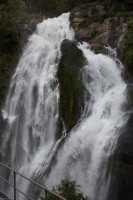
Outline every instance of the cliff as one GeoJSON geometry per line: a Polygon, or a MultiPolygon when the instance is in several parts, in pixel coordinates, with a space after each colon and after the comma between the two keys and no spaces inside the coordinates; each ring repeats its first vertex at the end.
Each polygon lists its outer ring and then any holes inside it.
{"type": "Polygon", "coordinates": [[[133,44],[132,36],[131,36],[133,32],[133,11],[128,8],[128,10],[126,7],[123,3],[119,2],[107,1],[103,1],[105,2],[97,3],[97,2],[85,4],[80,6],[73,9],[71,13],[71,24],[76,34],[76,39],[81,42],[84,41],[88,42],[91,46],[92,50],[93,50],[97,53],[102,53],[106,54],[106,49],[105,47],[109,46],[114,49],[116,49],[116,51],[118,55],[118,57],[123,63],[126,66],[125,71],[124,77],[127,79],[131,78],[133,74],[133,69],[131,66],[133,63],[133,53],[132,51],[133,47],[132,42],[133,44]]]}

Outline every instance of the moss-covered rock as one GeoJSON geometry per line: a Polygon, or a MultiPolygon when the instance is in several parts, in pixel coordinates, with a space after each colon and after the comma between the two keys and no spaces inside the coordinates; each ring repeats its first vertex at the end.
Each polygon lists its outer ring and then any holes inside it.
{"type": "Polygon", "coordinates": [[[68,40],[64,40],[61,46],[62,56],[60,62],[58,71],[57,75],[59,80],[60,88],[60,103],[59,107],[60,113],[61,118],[63,119],[66,127],[67,132],[68,131],[76,124],[79,119],[81,115],[81,111],[83,106],[83,102],[82,100],[84,91],[84,87],[82,83],[81,71],[85,61],[84,57],[81,50],[79,49],[73,41],[68,40]]]}

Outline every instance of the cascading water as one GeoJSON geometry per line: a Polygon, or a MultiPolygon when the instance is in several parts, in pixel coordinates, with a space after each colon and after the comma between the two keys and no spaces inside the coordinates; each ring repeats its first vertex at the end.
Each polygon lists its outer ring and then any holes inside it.
{"type": "Polygon", "coordinates": [[[126,120],[125,116],[122,110],[122,106],[125,100],[125,93],[126,85],[121,77],[121,66],[117,66],[114,60],[107,56],[101,54],[95,55],[91,50],[87,48],[87,44],[85,43],[78,46],[83,52],[87,60],[87,64],[84,68],[83,79],[86,90],[90,95],[89,101],[85,101],[86,105],[80,125],[76,130],[72,130],[68,139],[65,144],[61,150],[58,154],[58,160],[56,165],[52,171],[48,181],[48,185],[55,184],[55,185],[59,183],[61,179],[67,179],[76,180],[76,182],[82,186],[82,190],[86,195],[90,196],[92,200],[101,200],[106,199],[108,184],[108,180],[106,180],[106,172],[107,164],[109,156],[113,153],[121,128],[124,124],[126,120]]]}
{"type": "Polygon", "coordinates": [[[56,127],[58,119],[58,101],[59,95],[58,82],[56,75],[58,65],[58,61],[60,57],[60,45],[63,40],[67,38],[71,40],[75,36],[69,25],[69,14],[64,14],[58,18],[45,20],[37,26],[36,32],[31,36],[17,67],[16,71],[12,79],[5,107],[3,111],[3,115],[8,121],[9,126],[7,131],[4,135],[3,144],[1,151],[2,157],[4,158],[4,162],[8,162],[8,164],[31,177],[33,172],[38,170],[44,163],[47,167],[48,157],[53,153],[56,136],[56,127]]]}
{"type": "MultiPolygon", "coordinates": [[[[67,39],[74,40],[74,33],[69,27],[69,14],[63,14],[60,17],[46,20],[39,24],[36,32],[30,38],[27,46],[24,51],[12,80],[3,115],[8,121],[9,126],[3,138],[3,145],[1,149],[1,153],[3,157],[12,166],[26,175],[30,177],[37,177],[44,174],[45,170],[49,165],[52,157],[60,140],[56,141],[56,132],[58,117],[58,108],[59,90],[58,81],[56,75],[58,64],[60,57],[60,47],[62,40],[67,39]]],[[[86,64],[83,70],[83,81],[86,89],[86,93],[85,97],[89,93],[90,98],[85,98],[85,108],[81,118],[79,126],[71,131],[63,146],[58,152],[57,157],[57,161],[53,167],[47,179],[44,176],[45,184],[50,187],[59,183],[62,179],[66,178],[74,180],[81,185],[83,192],[94,200],[105,200],[107,192],[109,178],[106,179],[108,157],[113,153],[121,129],[125,122],[124,114],[122,110],[122,106],[125,100],[125,93],[126,85],[121,77],[121,66],[117,66],[116,62],[111,58],[101,54],[95,55],[88,47],[86,42],[77,46],[82,50],[86,60],[86,64]]],[[[24,190],[27,191],[28,185],[24,188],[23,184],[20,183],[24,190]]]]}

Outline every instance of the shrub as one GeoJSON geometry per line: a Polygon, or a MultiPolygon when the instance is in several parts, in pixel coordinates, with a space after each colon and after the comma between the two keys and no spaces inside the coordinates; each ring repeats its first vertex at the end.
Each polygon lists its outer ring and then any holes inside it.
{"type": "MultiPolygon", "coordinates": [[[[63,180],[62,180],[60,185],[57,185],[57,186],[53,188],[53,192],[54,192],[67,199],[68,200],[90,200],[90,198],[89,197],[85,197],[81,192],[80,190],[80,186],[76,184],[76,182],[75,181],[63,180]]],[[[50,195],[46,198],[41,197],[41,200],[58,200],[60,199],[56,197],[50,194],[48,194],[50,195]]]]}

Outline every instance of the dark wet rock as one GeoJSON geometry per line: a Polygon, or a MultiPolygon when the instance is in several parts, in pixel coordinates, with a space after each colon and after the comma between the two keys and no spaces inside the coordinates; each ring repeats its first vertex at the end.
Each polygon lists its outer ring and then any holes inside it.
{"type": "Polygon", "coordinates": [[[111,178],[108,196],[107,200],[131,200],[133,199],[133,130],[133,114],[132,114],[127,124],[127,128],[123,131],[120,137],[119,136],[117,147],[114,153],[114,155],[110,165],[111,165],[111,174],[110,178],[111,178]]]}
{"type": "Polygon", "coordinates": [[[84,87],[82,83],[82,79],[81,75],[82,67],[84,66],[85,60],[81,50],[76,46],[75,42],[65,39],[62,43],[61,47],[62,55],[60,62],[58,71],[57,76],[59,80],[60,88],[60,106],[59,104],[60,115],[63,120],[67,130],[68,131],[76,124],[79,119],[80,118],[83,105],[83,99],[84,87]]]}
{"type": "MultiPolygon", "coordinates": [[[[2,115],[2,111],[0,109],[0,145],[1,147],[2,138],[3,134],[6,129],[7,124],[7,120],[4,119],[2,115]]],[[[1,155],[0,154],[0,156],[1,156],[1,155]]]]}
{"type": "Polygon", "coordinates": [[[127,121],[125,125],[122,129],[119,137],[117,143],[116,148],[112,156],[110,157],[108,167],[108,173],[110,176],[110,182],[109,191],[107,196],[107,200],[132,200],[133,198],[133,86],[132,84],[128,84],[127,89],[127,105],[125,108],[125,118],[126,116],[128,117],[127,121]]]}
{"type": "Polygon", "coordinates": [[[118,156],[119,160],[120,160],[128,164],[132,164],[133,166],[133,135],[132,131],[133,127],[133,113],[132,113],[129,118],[128,122],[127,123],[127,129],[125,129],[125,130],[121,135],[118,140],[118,144],[116,150],[116,156],[118,156]]]}
{"type": "Polygon", "coordinates": [[[125,107],[124,107],[126,111],[132,112],[133,108],[133,83],[130,83],[133,81],[131,80],[129,81],[128,82],[126,92],[126,100],[125,107]]]}

